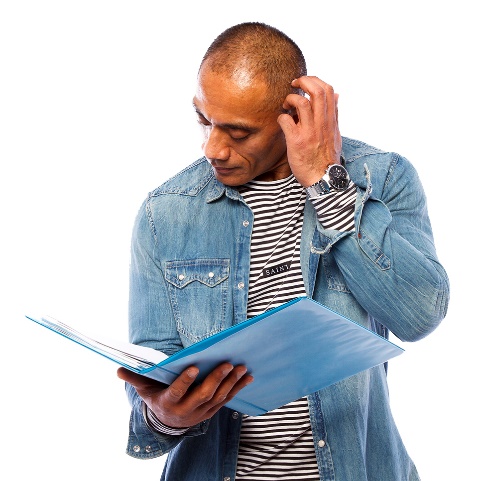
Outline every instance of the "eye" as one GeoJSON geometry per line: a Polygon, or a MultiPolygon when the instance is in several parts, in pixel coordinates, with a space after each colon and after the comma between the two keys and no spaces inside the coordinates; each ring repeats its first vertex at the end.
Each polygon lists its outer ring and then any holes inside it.
{"type": "Polygon", "coordinates": [[[202,127],[206,127],[210,126],[210,124],[205,118],[201,117],[200,116],[197,120],[198,124],[202,126],[202,127]]]}
{"type": "Polygon", "coordinates": [[[241,141],[246,140],[249,136],[251,134],[243,130],[231,130],[229,134],[231,138],[235,141],[241,141]]]}
{"type": "Polygon", "coordinates": [[[205,127],[210,126],[210,123],[200,112],[196,111],[197,117],[197,121],[201,126],[205,127]]]}

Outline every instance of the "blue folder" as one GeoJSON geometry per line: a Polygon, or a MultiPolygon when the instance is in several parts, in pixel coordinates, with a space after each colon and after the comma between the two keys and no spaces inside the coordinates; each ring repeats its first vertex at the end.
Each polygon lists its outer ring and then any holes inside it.
{"type": "Polygon", "coordinates": [[[245,365],[254,377],[254,381],[238,393],[227,405],[234,410],[254,416],[263,414],[355,374],[383,363],[402,353],[403,349],[368,329],[307,297],[300,297],[202,340],[168,357],[155,350],[126,343],[101,342],[83,335],[66,325],[45,317],[26,317],[116,362],[133,371],[169,385],[187,366],[196,365],[199,369],[200,381],[220,363],[229,362],[235,365],[245,365]]]}

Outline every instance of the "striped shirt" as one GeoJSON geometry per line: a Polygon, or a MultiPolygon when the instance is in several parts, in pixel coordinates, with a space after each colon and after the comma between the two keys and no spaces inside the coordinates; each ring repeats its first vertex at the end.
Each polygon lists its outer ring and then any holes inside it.
{"type": "MultiPolygon", "coordinates": [[[[252,181],[238,189],[253,212],[254,221],[251,245],[251,259],[247,317],[255,316],[295,298],[306,295],[300,264],[300,242],[306,196],[304,189],[292,175],[287,178],[271,182],[252,181]]],[[[271,480],[289,481],[300,480],[320,480],[319,476],[306,397],[293,402],[260,416],[253,417],[244,415],[241,430],[236,480],[256,481],[271,480]]],[[[311,200],[324,227],[352,231],[354,206],[357,191],[353,183],[346,191],[330,193],[311,200]]]]}

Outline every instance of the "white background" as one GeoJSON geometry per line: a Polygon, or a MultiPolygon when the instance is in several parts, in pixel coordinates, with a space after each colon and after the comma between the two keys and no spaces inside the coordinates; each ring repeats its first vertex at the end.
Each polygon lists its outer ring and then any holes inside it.
{"type": "Polygon", "coordinates": [[[308,4],[279,1],[207,2],[115,1],[10,1],[0,3],[0,90],[1,322],[2,404],[0,477],[10,480],[158,480],[164,458],[140,462],[125,455],[129,408],[115,365],[25,319],[24,314],[51,314],[85,331],[127,339],[127,300],[130,233],[136,212],[147,193],[200,155],[200,136],[191,104],[199,61],[213,38],[227,27],[243,21],[263,21],[284,30],[305,52],[309,73],[330,82],[340,94],[339,111],[342,134],[406,156],[416,165],[426,190],[439,256],[451,278],[452,299],[447,318],[431,336],[415,344],[402,345],[407,351],[391,362],[389,375],[393,411],[407,448],[425,481],[479,479],[479,394],[474,390],[479,380],[479,247],[479,209],[475,197],[479,187],[479,54],[479,27],[471,1],[369,2],[313,1],[308,4]]]}

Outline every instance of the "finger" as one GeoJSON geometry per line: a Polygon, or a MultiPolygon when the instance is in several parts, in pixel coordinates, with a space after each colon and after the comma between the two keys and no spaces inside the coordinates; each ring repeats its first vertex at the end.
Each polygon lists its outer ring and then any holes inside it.
{"type": "Polygon", "coordinates": [[[164,399],[168,402],[175,404],[181,402],[184,397],[189,389],[195,381],[199,373],[199,369],[195,366],[191,366],[183,371],[175,380],[171,385],[167,387],[166,391],[164,394],[164,399]]]}
{"type": "Polygon", "coordinates": [[[285,137],[287,138],[291,137],[294,133],[295,132],[296,124],[292,116],[286,113],[287,114],[280,114],[277,119],[277,121],[279,124],[284,133],[285,137]]]}
{"type": "Polygon", "coordinates": [[[323,93],[329,95],[333,97],[335,95],[333,87],[331,85],[319,78],[314,76],[304,76],[297,79],[293,80],[291,85],[295,88],[299,88],[303,90],[308,94],[310,98],[314,96],[321,91],[318,89],[322,89],[323,93]]]}
{"type": "Polygon", "coordinates": [[[201,384],[191,391],[190,397],[186,400],[191,409],[195,409],[202,405],[210,402],[216,393],[222,383],[234,369],[233,365],[229,363],[223,363],[217,367],[208,374],[201,384]]]}
{"type": "Polygon", "coordinates": [[[242,389],[254,381],[254,377],[250,374],[248,374],[246,369],[238,371],[237,375],[233,378],[231,383],[225,386],[226,390],[228,390],[227,394],[224,397],[224,403],[227,402],[237,395],[242,389]]]}
{"type": "Polygon", "coordinates": [[[212,417],[212,415],[231,400],[243,389],[254,381],[254,377],[249,374],[244,374],[237,381],[230,389],[227,394],[222,396],[222,400],[217,403],[212,405],[206,412],[207,417],[212,417]]]}
{"type": "MultiPolygon", "coordinates": [[[[165,422],[170,426],[188,426],[196,424],[202,420],[207,419],[206,411],[210,409],[216,403],[212,400],[218,388],[234,369],[231,363],[224,363],[212,371],[204,380],[203,382],[192,389],[189,389],[199,372],[197,368],[190,368],[183,372],[174,383],[162,393],[162,412],[158,412],[159,420],[165,418],[165,422]]],[[[220,403],[218,410],[222,405],[220,403]]]]}
{"type": "Polygon", "coordinates": [[[236,366],[220,384],[217,389],[211,400],[212,404],[223,403],[228,397],[231,392],[238,383],[246,376],[247,370],[246,366],[236,366]]]}
{"type": "Polygon", "coordinates": [[[287,110],[291,110],[295,109],[298,120],[297,124],[299,127],[302,126],[307,129],[312,128],[314,119],[310,100],[303,96],[296,94],[289,94],[284,101],[283,108],[287,110]]]}
{"type": "Polygon", "coordinates": [[[316,77],[306,77],[308,76],[297,79],[299,86],[309,94],[313,114],[316,122],[323,121],[325,120],[328,113],[329,100],[330,92],[334,93],[332,88],[327,84],[316,77]]]}
{"type": "Polygon", "coordinates": [[[330,128],[334,127],[332,122],[336,121],[336,94],[332,86],[323,81],[317,77],[311,76],[306,76],[294,80],[292,84],[293,87],[300,88],[309,94],[310,100],[315,121],[319,127],[319,122],[326,123],[327,120],[327,127],[330,128]]]}
{"type": "MultiPolygon", "coordinates": [[[[204,410],[220,402],[218,398],[225,398],[226,394],[221,394],[225,388],[219,386],[227,386],[227,393],[235,382],[236,374],[242,367],[234,369],[233,365],[229,363],[223,363],[216,368],[205,378],[203,382],[190,391],[188,395],[183,400],[183,406],[187,409],[194,411],[199,409],[204,410]],[[234,380],[234,383],[229,383],[228,379],[234,380]],[[222,391],[219,396],[219,389],[222,391]]],[[[245,374],[245,367],[237,378],[245,374]]]]}

